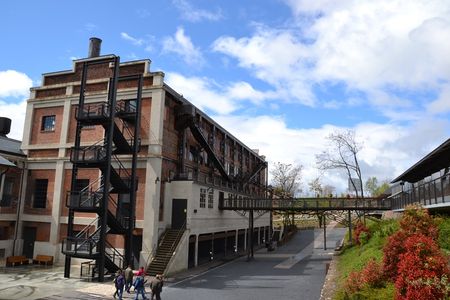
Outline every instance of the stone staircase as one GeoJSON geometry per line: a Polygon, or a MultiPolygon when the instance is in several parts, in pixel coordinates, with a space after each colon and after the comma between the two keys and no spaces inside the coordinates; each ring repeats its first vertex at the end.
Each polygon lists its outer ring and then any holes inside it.
{"type": "Polygon", "coordinates": [[[147,274],[153,276],[157,274],[164,274],[165,271],[169,262],[172,257],[175,250],[178,245],[183,234],[185,230],[184,228],[180,229],[169,229],[165,232],[160,241],[155,255],[151,261],[147,269],[147,274]]]}

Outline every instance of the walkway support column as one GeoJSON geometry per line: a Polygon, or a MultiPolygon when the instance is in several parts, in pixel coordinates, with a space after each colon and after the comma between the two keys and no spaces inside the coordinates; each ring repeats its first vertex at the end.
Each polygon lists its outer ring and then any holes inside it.
{"type": "Polygon", "coordinates": [[[253,215],[253,210],[250,210],[249,213],[249,232],[247,236],[248,238],[247,244],[249,245],[248,250],[248,255],[247,259],[248,261],[254,257],[253,246],[253,234],[254,236],[253,228],[253,224],[254,220],[253,215]]]}
{"type": "Polygon", "coordinates": [[[323,220],[323,226],[324,242],[324,250],[327,250],[327,246],[326,233],[326,225],[325,214],[322,216],[323,220]]]}
{"type": "Polygon", "coordinates": [[[349,209],[348,213],[348,217],[349,229],[349,244],[352,245],[352,227],[351,216],[351,212],[349,209]]]}

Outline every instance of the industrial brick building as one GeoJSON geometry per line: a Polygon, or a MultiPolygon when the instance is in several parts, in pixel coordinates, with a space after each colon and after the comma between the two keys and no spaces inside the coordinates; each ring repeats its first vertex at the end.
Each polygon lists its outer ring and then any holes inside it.
{"type": "Polygon", "coordinates": [[[140,60],[121,63],[116,55],[99,55],[99,39],[92,39],[89,58],[74,60],[72,70],[43,74],[41,86],[33,87],[27,104],[22,149],[27,158],[27,167],[24,171],[22,203],[20,218],[20,251],[30,256],[41,254],[52,255],[58,263],[66,262],[66,276],[70,276],[70,265],[83,263],[90,274],[95,269],[101,278],[103,269],[112,271],[126,263],[150,267],[149,271],[171,273],[206,262],[219,256],[232,255],[246,250],[249,237],[258,244],[269,237],[269,214],[264,214],[255,220],[253,229],[249,233],[249,222],[244,213],[220,210],[220,202],[228,198],[265,198],[267,183],[267,165],[265,158],[236,138],[164,82],[164,72],[150,72],[150,60],[140,60]]]}
{"type": "Polygon", "coordinates": [[[21,248],[21,240],[19,239],[21,232],[18,221],[20,218],[20,206],[22,183],[24,180],[24,171],[26,167],[26,157],[20,148],[22,142],[6,137],[10,130],[11,120],[0,116],[0,259],[17,253],[16,249],[21,248]]]}

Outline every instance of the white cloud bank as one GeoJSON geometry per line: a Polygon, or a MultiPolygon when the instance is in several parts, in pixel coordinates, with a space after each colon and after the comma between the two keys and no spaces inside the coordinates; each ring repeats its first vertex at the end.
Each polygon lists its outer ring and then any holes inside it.
{"type": "Polygon", "coordinates": [[[29,90],[32,85],[32,81],[26,74],[13,70],[8,70],[4,71],[0,71],[0,116],[9,118],[12,120],[11,131],[7,136],[11,138],[20,140],[22,139],[26,105],[24,98],[29,96],[29,90]]]}
{"type": "MultiPolygon", "coordinates": [[[[308,190],[305,185],[320,174],[317,169],[315,155],[320,153],[328,147],[327,135],[336,131],[349,129],[327,124],[318,128],[302,129],[296,129],[288,128],[285,120],[281,117],[264,115],[257,117],[235,116],[214,116],[212,117],[232,134],[252,148],[259,149],[260,155],[265,155],[271,166],[276,162],[303,164],[303,177],[304,192],[308,190]]],[[[449,125],[447,121],[435,122],[422,121],[411,127],[390,124],[362,123],[351,129],[355,130],[357,139],[363,142],[363,148],[359,155],[364,180],[374,175],[380,180],[390,180],[399,175],[444,140],[446,136],[445,130],[449,125]]],[[[346,175],[338,171],[329,171],[321,177],[323,182],[335,186],[338,192],[345,192],[347,185],[346,175]]]]}
{"type": "MultiPolygon", "coordinates": [[[[418,108],[410,97],[393,97],[393,92],[429,90],[446,91],[450,76],[450,2],[445,0],[417,1],[408,0],[352,1],[308,1],[286,0],[293,13],[293,18],[285,27],[275,28],[257,25],[253,35],[245,37],[222,36],[213,43],[213,50],[235,58],[241,67],[249,70],[258,78],[270,84],[278,90],[286,94],[287,98],[309,106],[319,105],[319,101],[312,91],[312,84],[329,83],[343,83],[348,89],[364,92],[371,104],[387,115],[396,109],[413,110],[421,110],[428,107],[431,101],[419,104],[424,107],[418,108]]],[[[433,112],[442,105],[443,100],[437,100],[428,111],[433,112]]]]}
{"type": "Polygon", "coordinates": [[[4,71],[0,71],[0,98],[10,97],[14,97],[27,96],[29,93],[29,89],[32,85],[32,81],[26,74],[13,70],[8,70],[4,71]]]}

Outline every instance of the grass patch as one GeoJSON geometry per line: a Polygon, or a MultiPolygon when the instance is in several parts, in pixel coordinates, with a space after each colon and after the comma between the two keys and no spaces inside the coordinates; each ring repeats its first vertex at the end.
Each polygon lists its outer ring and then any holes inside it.
{"type": "Polygon", "coordinates": [[[346,295],[342,287],[349,273],[356,270],[360,271],[372,257],[377,261],[381,262],[383,258],[383,247],[387,237],[398,229],[398,221],[394,220],[387,220],[377,221],[367,220],[366,224],[372,235],[366,244],[359,246],[352,246],[346,245],[339,257],[338,265],[339,275],[338,284],[341,288],[337,292],[335,296],[336,300],[372,299],[393,299],[394,292],[394,288],[393,284],[388,284],[383,288],[372,288],[366,287],[361,291],[350,296],[346,295]]]}

